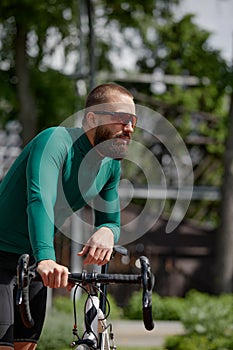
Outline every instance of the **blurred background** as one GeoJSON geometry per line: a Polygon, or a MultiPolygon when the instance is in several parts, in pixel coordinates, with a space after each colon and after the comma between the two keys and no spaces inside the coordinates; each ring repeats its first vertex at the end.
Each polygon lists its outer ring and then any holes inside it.
{"type": "MultiPolygon", "coordinates": [[[[232,292],[233,260],[233,97],[232,49],[233,45],[233,30],[230,17],[233,8],[231,0],[217,0],[197,2],[189,0],[150,0],[142,2],[138,0],[78,0],[43,0],[36,2],[29,0],[3,0],[0,4],[0,179],[4,177],[7,170],[24,146],[40,131],[48,127],[57,125],[83,107],[86,94],[91,88],[100,83],[110,81],[122,84],[134,94],[136,103],[148,107],[164,116],[177,130],[183,139],[191,157],[194,175],[193,195],[185,217],[171,234],[165,234],[165,228],[177,195],[177,184],[172,156],[159,140],[138,131],[137,137],[156,157],[166,176],[167,188],[165,205],[158,221],[141,237],[126,246],[131,253],[129,259],[117,258],[112,270],[135,271],[135,260],[141,255],[147,255],[152,263],[152,270],[157,276],[156,290],[162,295],[173,295],[182,296],[192,288],[211,293],[232,292]]],[[[70,239],[61,233],[56,236],[57,259],[61,262],[70,266],[74,250],[70,239]]],[[[126,223],[144,207],[147,199],[135,193],[130,202],[122,211],[122,222],[126,223]]],[[[128,162],[123,163],[123,174],[136,188],[145,189],[145,180],[142,169],[134,169],[128,162]]],[[[148,211],[148,221],[155,215],[156,202],[164,198],[164,193],[160,189],[155,176],[153,193],[148,193],[152,203],[148,211]]],[[[124,292],[126,301],[132,291],[132,287],[124,292]]],[[[90,208],[86,207],[83,215],[90,216],[90,208]]],[[[179,188],[184,197],[187,189],[179,188]]]]}

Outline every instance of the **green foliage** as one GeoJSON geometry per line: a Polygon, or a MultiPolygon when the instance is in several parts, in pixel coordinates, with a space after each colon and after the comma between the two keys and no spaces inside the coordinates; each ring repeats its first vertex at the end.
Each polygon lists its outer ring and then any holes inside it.
{"type": "Polygon", "coordinates": [[[121,319],[123,315],[123,310],[119,307],[118,307],[116,302],[114,298],[111,294],[108,294],[108,298],[110,305],[111,310],[110,311],[110,319],[121,319]]]}
{"type": "Polygon", "coordinates": [[[14,81],[11,82],[9,81],[11,77],[5,72],[0,70],[0,86],[1,90],[0,101],[0,126],[2,127],[9,119],[13,120],[18,118],[19,107],[16,95],[16,87],[14,81]]]}
{"type": "MultiPolygon", "coordinates": [[[[186,301],[182,298],[174,297],[160,297],[157,293],[153,293],[152,297],[152,301],[153,319],[158,320],[180,320],[183,309],[186,301]]],[[[124,316],[129,319],[140,320],[142,319],[142,297],[141,292],[134,292],[128,303],[127,307],[125,309],[124,316]]]]}
{"type": "MultiPolygon", "coordinates": [[[[0,120],[3,125],[8,119],[19,119],[22,100],[19,103],[19,95],[17,89],[20,84],[17,75],[19,71],[19,67],[25,68],[23,71],[24,76],[30,88],[32,98],[36,107],[35,120],[39,120],[38,127],[38,131],[46,127],[57,124],[75,112],[76,108],[80,106],[77,101],[75,82],[64,74],[55,70],[49,69],[50,65],[45,63],[45,61],[49,62],[59,46],[64,50],[64,65],[66,65],[69,53],[75,49],[78,54],[77,45],[77,31],[75,27],[77,20],[75,20],[76,10],[76,6],[73,1],[61,0],[63,1],[54,0],[48,1],[32,2],[27,0],[17,1],[11,1],[5,0],[0,3],[0,44],[1,48],[0,55],[0,120]],[[22,67],[22,63],[19,57],[19,51],[24,58],[25,56],[26,67],[22,67]]],[[[28,105],[31,105],[30,96],[27,95],[28,105]]]]}
{"type": "Polygon", "coordinates": [[[205,336],[200,336],[196,334],[190,334],[192,335],[176,336],[169,337],[166,341],[166,345],[165,343],[166,350],[232,350],[233,348],[233,337],[229,338],[219,337],[220,338],[210,339],[205,336]]]}
{"type": "Polygon", "coordinates": [[[206,334],[211,337],[220,336],[228,336],[233,335],[233,314],[232,310],[233,304],[233,295],[229,294],[218,296],[211,296],[207,294],[194,291],[190,291],[187,295],[185,299],[185,308],[182,314],[181,320],[189,333],[206,334]]]}
{"type": "MultiPolygon", "coordinates": [[[[71,315],[73,314],[73,300],[72,300],[68,297],[60,297],[62,296],[54,298],[53,302],[53,306],[56,311],[59,312],[65,313],[71,315]]],[[[108,302],[109,300],[111,310],[110,311],[111,315],[111,319],[118,319],[122,317],[122,312],[121,308],[118,307],[114,298],[111,294],[108,293],[108,302]]],[[[84,293],[79,297],[77,297],[75,303],[77,312],[80,316],[80,319],[83,315],[84,305],[87,297],[86,293],[84,293]]]]}
{"type": "Polygon", "coordinates": [[[175,321],[180,319],[180,315],[181,315],[185,304],[185,300],[181,298],[177,297],[164,297],[162,298],[157,296],[157,298],[158,304],[156,302],[156,296],[153,301],[153,305],[155,305],[155,309],[153,313],[155,319],[164,320],[173,320],[175,321]],[[157,306],[157,304],[158,305],[158,309],[157,306]]]}
{"type": "Polygon", "coordinates": [[[73,338],[72,330],[73,328],[73,318],[68,314],[64,312],[53,310],[48,313],[40,340],[37,347],[38,350],[52,350],[65,348],[69,348],[69,344],[72,342],[73,338]]]}
{"type": "Polygon", "coordinates": [[[72,79],[57,71],[51,69],[47,69],[45,73],[38,70],[33,71],[32,78],[32,86],[36,96],[37,96],[37,107],[39,118],[39,129],[41,130],[47,127],[51,126],[58,125],[73,114],[77,110],[78,106],[81,110],[83,107],[83,101],[80,101],[76,95],[75,90],[75,83],[72,79]]]}
{"type": "Polygon", "coordinates": [[[181,320],[185,327],[187,334],[180,336],[174,336],[169,338],[166,342],[166,349],[171,350],[233,350],[233,316],[232,312],[233,300],[233,295],[229,294],[218,296],[213,296],[195,291],[191,291],[186,295],[185,300],[184,307],[181,313],[181,320]]]}
{"type": "MultiPolygon", "coordinates": [[[[169,297],[161,297],[157,294],[153,294],[153,318],[156,320],[178,320],[182,322],[188,334],[169,337],[166,342],[165,349],[168,350],[233,350],[233,315],[232,311],[233,301],[233,295],[229,294],[218,296],[214,296],[192,290],[187,294],[185,298],[169,297]]],[[[124,316],[131,319],[142,319],[141,306],[141,293],[135,292],[130,300],[124,316]]]]}
{"type": "MultiPolygon", "coordinates": [[[[96,31],[96,70],[114,70],[114,63],[111,59],[111,53],[118,53],[120,58],[124,47],[131,48],[139,72],[153,73],[159,67],[165,74],[192,75],[200,78],[200,85],[189,88],[185,86],[168,85],[165,93],[155,98],[167,103],[169,107],[166,117],[175,123],[182,107],[182,121],[178,128],[184,138],[192,128],[187,118],[191,111],[200,110],[207,112],[222,113],[225,88],[232,81],[229,77],[231,73],[219,52],[210,48],[207,43],[210,33],[200,28],[194,23],[192,14],[185,16],[178,21],[174,19],[173,11],[174,5],[179,4],[179,0],[166,1],[162,0],[152,1],[142,5],[140,1],[110,1],[96,1],[94,7],[96,31]],[[121,38],[119,47],[115,38],[116,30],[121,38]],[[141,50],[137,50],[140,42],[141,50]]],[[[3,0],[0,5],[0,23],[2,27],[0,42],[2,49],[0,53],[0,71],[5,75],[4,80],[0,79],[0,85],[2,93],[0,97],[0,118],[4,119],[19,115],[16,90],[17,80],[15,73],[16,61],[15,46],[18,24],[25,34],[26,38],[28,69],[30,73],[30,84],[36,103],[39,120],[39,129],[58,123],[79,108],[81,104],[75,103],[76,94],[74,81],[66,77],[63,73],[53,72],[47,63],[60,45],[64,50],[64,64],[66,63],[70,53],[77,55],[77,64],[80,60],[80,52],[82,51],[84,67],[78,67],[79,71],[88,72],[88,37],[84,35],[82,39],[85,47],[79,47],[80,35],[78,13],[83,9],[73,1],[64,0],[60,1],[56,0],[33,2],[27,0],[17,1],[3,0]],[[48,43],[53,36],[54,43],[48,43]]],[[[134,89],[148,94],[152,94],[151,86],[147,84],[133,85],[134,89]]],[[[217,137],[223,139],[225,134],[222,130],[225,126],[220,123],[218,130],[205,128],[217,137]]]]}
{"type": "MultiPolygon", "coordinates": [[[[117,350],[126,350],[126,349],[130,350],[134,349],[135,350],[145,350],[145,346],[141,347],[135,347],[135,345],[132,349],[132,346],[126,347],[127,346],[121,347],[122,346],[117,346],[117,350]]],[[[154,346],[152,347],[146,346],[146,350],[164,350],[164,348],[159,346],[160,347],[154,346]]]]}
{"type": "MultiPolygon", "coordinates": [[[[213,337],[216,336],[228,336],[232,334],[233,330],[233,315],[232,311],[233,301],[233,295],[229,294],[218,296],[214,296],[192,290],[187,294],[185,298],[173,297],[162,297],[153,292],[152,301],[153,318],[156,320],[180,320],[184,325],[186,329],[189,333],[206,334],[213,337]]],[[[141,292],[135,292],[130,299],[124,315],[127,319],[142,319],[141,304],[141,292]]]]}
{"type": "MultiPolygon", "coordinates": [[[[73,300],[70,298],[68,297],[58,296],[53,298],[53,309],[57,311],[57,312],[61,312],[70,315],[72,315],[73,311],[73,300]]],[[[78,310],[82,310],[85,300],[85,296],[83,295],[79,298],[77,298],[76,302],[76,306],[78,310]]]]}

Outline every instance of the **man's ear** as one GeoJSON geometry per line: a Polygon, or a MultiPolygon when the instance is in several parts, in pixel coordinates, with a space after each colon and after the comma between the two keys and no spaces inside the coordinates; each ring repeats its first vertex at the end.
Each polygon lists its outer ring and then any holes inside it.
{"type": "Polygon", "coordinates": [[[94,113],[92,112],[88,112],[86,116],[86,121],[88,125],[91,129],[95,128],[97,125],[96,117],[94,113]]]}

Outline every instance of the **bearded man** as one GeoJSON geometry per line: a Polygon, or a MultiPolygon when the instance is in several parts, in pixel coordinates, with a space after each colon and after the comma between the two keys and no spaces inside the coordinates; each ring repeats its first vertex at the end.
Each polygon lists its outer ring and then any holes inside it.
{"type": "Polygon", "coordinates": [[[45,316],[47,287],[53,288],[66,287],[68,282],[68,268],[56,262],[54,243],[54,234],[70,214],[82,208],[89,202],[93,201],[95,214],[94,231],[78,255],[84,257],[84,264],[105,265],[110,259],[114,244],[118,241],[120,233],[120,210],[118,194],[118,186],[120,179],[120,160],[126,156],[128,148],[137,120],[135,113],[135,105],[131,93],[122,86],[111,83],[107,83],[98,86],[89,93],[86,100],[82,128],[51,127],[41,132],[27,145],[11,167],[0,186],[0,293],[1,297],[0,312],[0,349],[5,350],[34,350],[41,334],[45,316]],[[36,324],[28,330],[23,324],[15,304],[16,274],[17,261],[20,255],[26,253],[30,254],[37,265],[37,270],[44,281],[31,284],[30,297],[31,312],[36,324]]]}

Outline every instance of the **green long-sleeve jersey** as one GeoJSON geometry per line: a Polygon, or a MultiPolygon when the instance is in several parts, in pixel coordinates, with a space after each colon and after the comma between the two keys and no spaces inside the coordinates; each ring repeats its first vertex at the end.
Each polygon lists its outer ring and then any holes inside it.
{"type": "Polygon", "coordinates": [[[92,146],[82,128],[71,128],[57,127],[47,129],[35,137],[23,150],[6,175],[0,186],[0,250],[21,254],[26,253],[33,254],[37,261],[48,259],[55,260],[54,241],[54,233],[71,214],[92,201],[95,213],[95,225],[96,229],[104,226],[110,228],[114,235],[115,243],[118,239],[120,230],[120,216],[118,192],[118,186],[120,178],[120,162],[107,157],[101,158],[92,146]]]}

